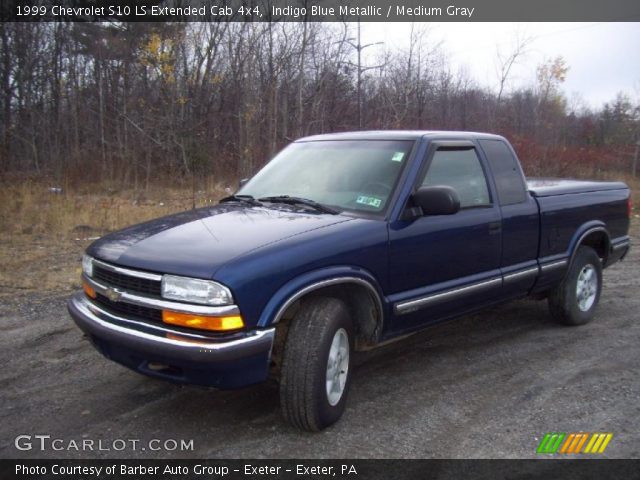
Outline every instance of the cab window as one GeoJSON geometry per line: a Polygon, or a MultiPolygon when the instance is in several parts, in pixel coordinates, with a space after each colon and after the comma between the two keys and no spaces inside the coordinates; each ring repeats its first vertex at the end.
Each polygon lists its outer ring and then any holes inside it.
{"type": "Polygon", "coordinates": [[[421,186],[449,186],[455,189],[459,196],[461,208],[490,206],[491,202],[485,175],[474,148],[459,149],[443,148],[436,150],[421,186]]]}
{"type": "Polygon", "coordinates": [[[528,197],[525,182],[518,161],[512,153],[507,144],[502,141],[496,140],[480,140],[479,142],[482,149],[483,149],[494,178],[499,202],[503,206],[521,203],[526,201],[528,197]]]}

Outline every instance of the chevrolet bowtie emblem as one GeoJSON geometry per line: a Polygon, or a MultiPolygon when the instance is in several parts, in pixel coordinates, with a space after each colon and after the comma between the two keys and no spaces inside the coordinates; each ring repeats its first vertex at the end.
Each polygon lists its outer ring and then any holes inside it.
{"type": "Polygon", "coordinates": [[[111,288],[109,288],[105,291],[105,295],[110,301],[114,302],[118,302],[121,298],[121,294],[116,290],[111,288]]]}

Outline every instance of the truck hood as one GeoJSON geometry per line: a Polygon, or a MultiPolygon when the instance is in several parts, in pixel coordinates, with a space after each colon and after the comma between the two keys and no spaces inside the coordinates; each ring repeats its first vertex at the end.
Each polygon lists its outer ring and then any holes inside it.
{"type": "Polygon", "coordinates": [[[218,269],[231,260],[260,248],[303,233],[352,220],[348,216],[311,213],[279,205],[272,208],[247,206],[232,204],[221,205],[184,212],[130,227],[107,235],[94,242],[87,250],[88,254],[104,261],[127,267],[161,273],[169,273],[200,278],[212,278],[218,269]]]}

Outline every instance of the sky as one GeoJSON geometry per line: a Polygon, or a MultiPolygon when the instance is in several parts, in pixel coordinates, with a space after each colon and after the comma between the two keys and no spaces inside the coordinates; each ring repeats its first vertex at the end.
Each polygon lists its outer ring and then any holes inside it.
{"type": "MultiPolygon", "coordinates": [[[[468,22],[464,23],[427,23],[415,25],[427,29],[426,41],[432,45],[441,42],[441,47],[447,55],[453,70],[465,69],[473,79],[482,86],[497,88],[497,51],[506,56],[513,52],[517,37],[532,39],[518,63],[514,67],[510,76],[509,89],[535,84],[536,67],[546,59],[562,56],[569,67],[566,80],[562,86],[570,105],[600,108],[606,102],[611,102],[618,92],[624,92],[634,101],[640,101],[640,23],[489,23],[468,22]]],[[[383,48],[407,48],[411,23],[362,23],[362,43],[384,42],[383,46],[374,46],[366,49],[369,62],[383,48]]]]}

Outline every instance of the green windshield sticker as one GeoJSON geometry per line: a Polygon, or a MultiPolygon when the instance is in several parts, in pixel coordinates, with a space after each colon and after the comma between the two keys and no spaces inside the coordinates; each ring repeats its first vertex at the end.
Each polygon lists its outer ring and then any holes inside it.
{"type": "Polygon", "coordinates": [[[382,205],[382,200],[378,198],[366,196],[358,196],[356,202],[356,203],[378,208],[382,205]]]}
{"type": "Polygon", "coordinates": [[[404,153],[402,152],[395,152],[391,159],[392,161],[397,162],[402,162],[404,155],[404,153]]]}

